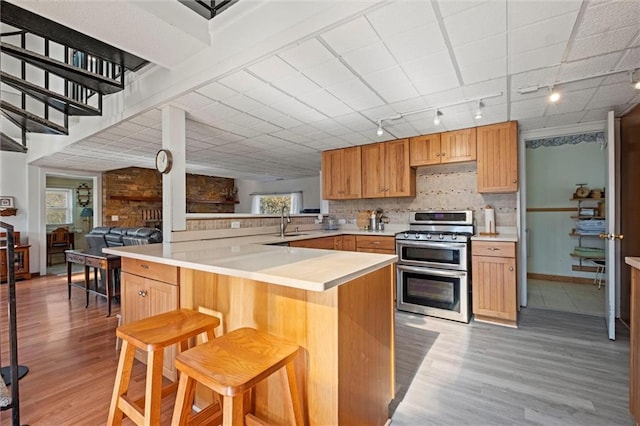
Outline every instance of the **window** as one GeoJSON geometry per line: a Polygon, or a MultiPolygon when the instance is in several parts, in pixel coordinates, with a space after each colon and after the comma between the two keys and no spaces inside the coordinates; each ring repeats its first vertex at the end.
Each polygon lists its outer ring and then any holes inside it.
{"type": "Polygon", "coordinates": [[[73,194],[71,189],[55,189],[47,188],[45,197],[46,213],[46,224],[69,224],[73,222],[73,194]]]}
{"type": "Polygon", "coordinates": [[[251,194],[252,198],[252,204],[251,213],[256,214],[265,214],[280,215],[283,207],[286,207],[286,211],[292,214],[295,213],[299,213],[302,206],[302,191],[287,193],[255,193],[251,194]]]}

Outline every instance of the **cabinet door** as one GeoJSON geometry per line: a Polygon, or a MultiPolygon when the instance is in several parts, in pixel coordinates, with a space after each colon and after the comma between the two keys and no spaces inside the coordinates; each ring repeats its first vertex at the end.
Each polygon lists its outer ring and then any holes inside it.
{"type": "Polygon", "coordinates": [[[441,150],[440,157],[442,163],[447,163],[471,161],[475,161],[477,156],[476,147],[476,129],[473,128],[455,131],[442,133],[441,138],[441,150]]]}
{"type": "Polygon", "coordinates": [[[441,136],[438,132],[437,134],[424,135],[410,138],[410,166],[415,167],[435,164],[439,164],[441,161],[441,136]]]}
{"type": "Polygon", "coordinates": [[[374,144],[361,146],[362,160],[362,198],[381,198],[385,196],[386,189],[385,182],[386,173],[385,166],[385,143],[378,143],[374,144]]]}
{"type": "Polygon", "coordinates": [[[515,258],[508,258],[484,256],[472,256],[473,286],[472,294],[473,306],[473,313],[486,319],[493,319],[506,324],[515,325],[517,320],[516,281],[516,263],[515,258]]]}
{"type": "Polygon", "coordinates": [[[145,318],[149,316],[149,304],[147,303],[148,289],[145,285],[145,278],[122,271],[121,274],[121,308],[122,324],[127,324],[145,318]],[[147,291],[146,296],[142,291],[147,291]]]}
{"type": "MultiPolygon", "coordinates": [[[[149,313],[151,316],[156,315],[173,310],[178,309],[178,286],[148,279],[145,279],[149,294],[148,298],[149,308],[149,313]]],[[[177,377],[174,361],[177,354],[177,349],[176,344],[164,349],[163,368],[163,375],[168,378],[175,381],[177,377]]]]}
{"type": "Polygon", "coordinates": [[[330,200],[335,200],[341,198],[342,166],[342,150],[331,150],[322,152],[322,185],[323,199],[330,200]]]}
{"type": "Polygon", "coordinates": [[[362,189],[361,146],[356,147],[348,148],[343,149],[342,162],[342,190],[341,199],[361,199],[362,189]]]}
{"type": "Polygon", "coordinates": [[[479,193],[501,193],[516,192],[518,188],[517,122],[513,121],[493,125],[477,127],[477,185],[479,193]]]}
{"type": "Polygon", "coordinates": [[[410,167],[409,142],[408,138],[385,143],[385,164],[384,168],[386,181],[386,186],[385,197],[404,197],[415,196],[415,169],[410,167]]]}
{"type": "Polygon", "coordinates": [[[347,251],[356,251],[356,236],[354,235],[343,235],[342,238],[342,250],[347,251]]]}
{"type": "Polygon", "coordinates": [[[314,248],[319,249],[326,249],[333,250],[335,245],[334,237],[324,237],[320,238],[316,238],[296,241],[292,241],[288,244],[292,247],[314,248]]]}

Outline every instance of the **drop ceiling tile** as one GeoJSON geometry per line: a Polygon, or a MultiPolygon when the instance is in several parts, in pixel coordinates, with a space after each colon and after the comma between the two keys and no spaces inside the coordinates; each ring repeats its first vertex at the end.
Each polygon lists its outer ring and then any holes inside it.
{"type": "Polygon", "coordinates": [[[379,106],[384,105],[383,100],[378,96],[372,93],[359,98],[348,99],[350,100],[344,102],[354,110],[365,110],[379,106]]]}
{"type": "Polygon", "coordinates": [[[435,75],[455,75],[455,70],[453,66],[448,52],[441,52],[431,55],[411,61],[401,63],[400,65],[407,75],[412,81],[417,81],[431,78],[435,75]]]}
{"type": "MultiPolygon", "coordinates": [[[[624,52],[622,58],[618,64],[617,69],[626,69],[637,68],[640,63],[640,47],[635,47],[637,48],[628,49],[624,52]]],[[[640,40],[640,34],[639,36],[637,40],[640,40]]]]}
{"type": "Polygon", "coordinates": [[[588,122],[606,120],[607,118],[607,114],[609,110],[609,108],[601,108],[599,109],[591,109],[585,112],[587,113],[583,116],[581,123],[582,122],[588,122]]]}
{"type": "Polygon", "coordinates": [[[272,105],[288,101],[293,98],[274,87],[264,84],[247,92],[246,95],[256,100],[262,104],[267,105],[272,105]]]}
{"type": "Polygon", "coordinates": [[[592,98],[596,92],[595,88],[576,91],[567,91],[563,93],[560,101],[555,105],[555,109],[559,114],[573,112],[584,111],[587,104],[592,98]]]}
{"type": "Polygon", "coordinates": [[[459,86],[457,75],[454,73],[449,74],[432,75],[428,78],[423,80],[414,80],[413,83],[420,95],[428,95],[442,91],[455,88],[459,86]]]}
{"type": "Polygon", "coordinates": [[[386,90],[380,90],[378,91],[380,95],[386,102],[390,103],[394,103],[407,100],[416,98],[419,94],[412,84],[407,83],[403,86],[397,86],[393,88],[386,90]]]}
{"type": "Polygon", "coordinates": [[[356,98],[360,98],[366,96],[374,95],[374,93],[364,84],[358,79],[354,79],[344,82],[328,87],[327,90],[329,92],[339,99],[343,100],[345,102],[349,101],[356,98]]]}
{"type": "Polygon", "coordinates": [[[234,90],[237,92],[243,93],[260,88],[265,86],[265,83],[247,72],[243,70],[241,70],[219,80],[223,84],[229,88],[234,90]]]}
{"type": "Polygon", "coordinates": [[[294,74],[296,75],[291,75],[286,79],[279,79],[273,84],[281,90],[293,96],[298,97],[303,94],[307,94],[307,93],[316,91],[321,88],[315,83],[304,75],[299,73],[294,74]]]}
{"type": "Polygon", "coordinates": [[[213,103],[214,101],[207,97],[199,94],[195,92],[191,92],[187,94],[177,98],[171,101],[171,104],[174,104],[184,109],[189,111],[204,108],[213,103]]]}
{"type": "Polygon", "coordinates": [[[561,64],[561,66],[556,81],[565,81],[592,75],[596,75],[607,72],[614,68],[615,63],[619,59],[620,55],[615,53],[595,57],[561,64]]]}
{"type": "Polygon", "coordinates": [[[546,126],[549,127],[565,126],[580,123],[586,112],[580,112],[576,112],[561,114],[555,114],[547,116],[546,126]]]}
{"type": "Polygon", "coordinates": [[[368,84],[378,91],[390,90],[396,88],[402,88],[411,84],[403,70],[400,66],[396,66],[365,75],[363,77],[368,84]]]}
{"type": "Polygon", "coordinates": [[[591,36],[576,39],[573,44],[568,59],[570,61],[591,57],[624,49],[629,43],[638,33],[638,26],[621,29],[598,34],[591,36]]]}
{"type": "Polygon", "coordinates": [[[515,74],[547,67],[551,67],[560,64],[566,47],[566,42],[557,44],[519,54],[515,54],[509,55],[509,74],[515,74]]]}
{"type": "Polygon", "coordinates": [[[196,92],[200,93],[205,96],[211,99],[219,101],[223,100],[229,97],[235,96],[238,92],[235,91],[217,82],[215,82],[207,85],[196,90],[196,92]]]}
{"type": "Polygon", "coordinates": [[[475,0],[465,0],[457,1],[441,0],[437,0],[440,12],[443,17],[447,17],[453,15],[462,13],[476,8],[480,6],[482,2],[475,0]]]}
{"type": "Polygon", "coordinates": [[[633,27],[637,29],[640,21],[640,2],[633,0],[623,0],[621,1],[614,1],[605,3],[599,2],[588,3],[588,6],[584,14],[582,22],[577,33],[577,37],[583,37],[606,32],[614,29],[628,27],[633,27]]]}
{"type": "Polygon", "coordinates": [[[333,117],[335,121],[345,126],[354,131],[358,131],[370,128],[372,124],[371,120],[368,119],[359,113],[352,113],[336,117],[333,117]]]}
{"type": "MultiPolygon", "coordinates": [[[[499,0],[480,3],[477,6],[454,15],[449,16],[444,18],[445,27],[452,45],[455,47],[498,34],[506,32],[506,0],[499,0]]],[[[438,3],[442,6],[442,2],[438,3]]]]}
{"type": "Polygon", "coordinates": [[[315,109],[330,117],[342,115],[352,112],[353,110],[334,96],[324,90],[317,90],[317,91],[304,94],[298,97],[301,101],[315,109]]]}
{"type": "Polygon", "coordinates": [[[345,61],[357,72],[361,75],[372,73],[377,71],[397,65],[397,63],[387,48],[381,41],[362,48],[351,51],[342,56],[345,61]]]}
{"type": "Polygon", "coordinates": [[[142,114],[136,116],[130,119],[131,122],[146,127],[151,127],[160,123],[162,119],[161,115],[161,111],[157,109],[153,109],[142,114]]]}
{"type": "Polygon", "coordinates": [[[261,121],[261,123],[257,125],[251,126],[252,129],[257,131],[260,132],[266,133],[270,133],[281,130],[283,128],[281,127],[267,122],[261,121]]]}
{"type": "Polygon", "coordinates": [[[353,50],[373,44],[379,41],[378,35],[371,26],[365,17],[360,17],[321,34],[321,36],[331,47],[335,51],[340,55],[353,50]]]}
{"type": "Polygon", "coordinates": [[[436,21],[436,17],[430,2],[414,1],[402,1],[398,2],[392,2],[385,6],[367,14],[367,18],[379,36],[385,39],[426,24],[431,24],[437,27],[436,21]]]}
{"type": "Polygon", "coordinates": [[[492,94],[503,93],[502,97],[494,98],[490,100],[485,100],[485,102],[499,102],[501,103],[506,102],[507,84],[507,77],[500,77],[498,78],[463,86],[461,91],[465,98],[474,98],[492,94]]]}
{"type": "Polygon", "coordinates": [[[241,94],[236,95],[228,98],[221,102],[223,104],[240,111],[247,112],[263,107],[264,105],[257,101],[253,99],[241,94]]]}
{"type": "Polygon", "coordinates": [[[547,106],[547,102],[546,98],[537,98],[535,99],[530,99],[519,101],[515,101],[511,103],[510,108],[510,118],[513,120],[520,120],[525,118],[538,117],[543,115],[547,106]]]}
{"type": "Polygon", "coordinates": [[[609,105],[626,104],[630,102],[636,95],[636,90],[631,87],[628,83],[619,83],[614,85],[602,86],[598,89],[592,100],[588,103],[587,108],[590,109],[595,109],[605,107],[609,105]]]}
{"type": "Polygon", "coordinates": [[[240,113],[240,112],[221,103],[217,103],[201,110],[193,111],[186,116],[190,117],[194,117],[196,121],[207,122],[215,122],[220,120],[224,118],[231,117],[240,113]]]}
{"type": "Polygon", "coordinates": [[[538,1],[527,0],[527,1],[508,2],[508,28],[512,30],[538,23],[552,20],[556,17],[563,15],[573,16],[573,20],[567,23],[570,32],[583,0],[570,0],[556,1],[551,5],[548,0],[538,1]]]}
{"type": "Polygon", "coordinates": [[[510,31],[509,34],[509,54],[519,54],[530,51],[543,48],[560,43],[566,44],[570,36],[576,16],[572,13],[545,20],[529,26],[510,31]]]}
{"type": "Polygon", "coordinates": [[[478,63],[489,62],[502,59],[507,55],[506,49],[507,43],[507,38],[505,33],[504,33],[478,40],[455,48],[455,55],[459,68],[469,68],[478,63]]]}
{"type": "Polygon", "coordinates": [[[460,70],[463,80],[465,84],[471,84],[487,80],[498,78],[506,74],[507,64],[507,57],[502,57],[504,58],[495,59],[491,61],[474,64],[468,67],[461,67],[460,70]]]}
{"type": "Polygon", "coordinates": [[[288,78],[298,73],[296,69],[291,66],[286,62],[277,56],[272,56],[266,59],[248,67],[247,69],[262,79],[269,82],[274,82],[274,81],[288,78]]]}
{"type": "Polygon", "coordinates": [[[337,59],[335,59],[304,70],[304,74],[318,85],[326,88],[327,87],[342,83],[346,81],[354,79],[356,76],[337,59]]]}
{"type": "Polygon", "coordinates": [[[280,57],[300,71],[310,68],[331,60],[335,58],[332,53],[323,46],[317,39],[314,38],[298,44],[298,45],[279,54],[280,57]]]}
{"type": "Polygon", "coordinates": [[[406,62],[421,57],[448,50],[438,25],[433,25],[420,26],[384,40],[384,42],[395,59],[399,62],[406,62]]]}

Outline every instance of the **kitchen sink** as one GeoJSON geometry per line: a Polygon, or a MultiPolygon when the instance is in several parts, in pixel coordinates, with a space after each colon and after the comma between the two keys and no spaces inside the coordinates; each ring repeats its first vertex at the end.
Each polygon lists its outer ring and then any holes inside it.
{"type": "MultiPolygon", "coordinates": [[[[292,237],[306,235],[309,233],[295,232],[291,232],[293,233],[285,233],[284,237],[282,238],[292,237]]],[[[278,233],[275,235],[280,236],[280,234],[278,233]]]]}

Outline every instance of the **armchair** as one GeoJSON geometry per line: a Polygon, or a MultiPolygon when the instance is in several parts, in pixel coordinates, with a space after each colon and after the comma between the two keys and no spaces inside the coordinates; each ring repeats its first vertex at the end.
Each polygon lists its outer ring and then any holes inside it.
{"type": "Polygon", "coordinates": [[[71,249],[70,234],[68,229],[60,227],[56,229],[49,234],[47,240],[47,265],[51,267],[53,256],[60,254],[62,255],[62,259],[64,260],[64,256],[65,250],[71,249]]]}

